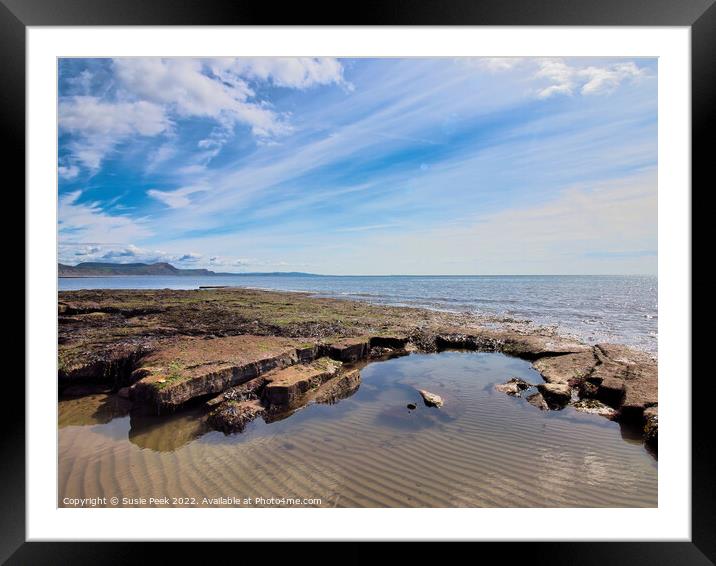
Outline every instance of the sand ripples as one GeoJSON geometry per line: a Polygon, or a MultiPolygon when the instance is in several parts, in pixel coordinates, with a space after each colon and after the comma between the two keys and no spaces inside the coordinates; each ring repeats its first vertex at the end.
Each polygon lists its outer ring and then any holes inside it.
{"type": "Polygon", "coordinates": [[[144,427],[134,431],[133,417],[121,417],[105,424],[64,426],[60,432],[60,498],[97,496],[152,497],[208,497],[320,498],[323,507],[453,507],[656,506],[656,463],[639,444],[623,440],[617,425],[595,416],[566,412],[545,414],[517,399],[493,392],[489,383],[515,375],[536,380],[528,364],[496,354],[443,353],[437,356],[413,356],[370,365],[363,370],[363,384],[354,396],[333,406],[312,405],[284,421],[268,424],[256,422],[244,434],[229,436],[206,430],[197,414],[179,415],[163,424],[138,421],[144,427]],[[443,412],[420,405],[411,413],[404,404],[416,401],[414,387],[426,387],[447,399],[443,412]]]}

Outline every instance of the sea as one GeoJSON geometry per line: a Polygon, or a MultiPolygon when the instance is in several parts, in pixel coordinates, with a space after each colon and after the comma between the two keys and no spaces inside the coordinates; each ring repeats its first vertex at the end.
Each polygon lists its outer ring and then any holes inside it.
{"type": "Polygon", "coordinates": [[[561,334],[575,337],[588,343],[612,342],[625,344],[657,356],[658,334],[658,289],[656,276],[525,276],[341,276],[232,274],[200,277],[186,276],[130,276],[67,278],[59,278],[59,290],[100,289],[195,289],[201,286],[232,286],[248,288],[313,293],[317,296],[349,299],[394,306],[408,306],[455,312],[467,312],[491,318],[524,321],[536,325],[553,327],[561,334]]]}

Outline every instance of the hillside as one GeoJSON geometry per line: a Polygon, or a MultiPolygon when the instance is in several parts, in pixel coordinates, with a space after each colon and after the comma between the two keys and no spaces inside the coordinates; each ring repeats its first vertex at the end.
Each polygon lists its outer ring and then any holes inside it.
{"type": "Polygon", "coordinates": [[[129,263],[125,264],[94,262],[84,262],[74,266],[58,263],[58,277],[88,277],[142,275],[161,276],[207,276],[218,275],[214,272],[204,269],[180,269],[164,262],[151,264],[141,263],[129,263]]]}

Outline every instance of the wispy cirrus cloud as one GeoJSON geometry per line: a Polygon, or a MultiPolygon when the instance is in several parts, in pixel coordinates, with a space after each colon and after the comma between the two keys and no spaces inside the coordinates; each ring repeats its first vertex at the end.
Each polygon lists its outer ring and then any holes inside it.
{"type": "Polygon", "coordinates": [[[193,194],[207,191],[209,187],[201,186],[190,186],[173,190],[165,191],[154,189],[147,190],[147,194],[151,197],[162,202],[170,208],[184,208],[192,204],[190,197],[193,194]]]}
{"type": "Polygon", "coordinates": [[[60,101],[59,110],[60,132],[77,136],[67,143],[72,155],[80,164],[92,170],[97,170],[103,157],[119,143],[133,136],[155,136],[168,130],[172,124],[161,106],[146,101],[128,102],[106,102],[96,97],[88,96],[75,96],[60,101]]]}
{"type": "Polygon", "coordinates": [[[102,203],[95,201],[80,202],[82,195],[82,191],[78,190],[60,196],[58,203],[58,229],[61,242],[65,241],[118,242],[129,242],[148,237],[153,234],[144,218],[133,218],[126,215],[112,214],[103,209],[102,203]]]}
{"type": "MultiPolygon", "coordinates": [[[[631,230],[612,242],[568,237],[563,217],[585,215],[570,191],[577,187],[599,187],[612,197],[629,187],[618,182],[656,171],[656,67],[652,61],[611,59],[359,60],[224,60],[152,61],[155,77],[126,63],[86,64],[92,71],[88,95],[77,94],[81,81],[74,83],[71,97],[86,96],[114,104],[135,104],[140,100],[160,108],[168,125],[154,135],[114,130],[113,160],[100,159],[92,181],[86,184],[85,167],[72,156],[81,131],[61,139],[61,167],[78,169],[60,180],[67,220],[60,239],[75,244],[115,242],[119,248],[95,250],[90,257],[112,257],[114,262],[134,257],[161,257],[196,266],[231,270],[312,270],[324,273],[447,272],[536,272],[580,269],[655,269],[655,257],[626,254],[653,246],[631,230]],[[516,236],[529,237],[510,222],[513,213],[538,234],[548,230],[549,221],[539,224],[533,215],[548,216],[545,202],[554,204],[554,233],[570,254],[552,253],[553,263],[537,259],[536,243],[519,247],[516,236]],[[288,129],[271,131],[258,126],[235,109],[246,105],[257,107],[288,129]],[[466,249],[462,263],[455,254],[437,253],[440,245],[466,249]],[[494,235],[464,226],[489,225],[494,235]],[[502,237],[504,252],[494,254],[502,237]],[[419,237],[430,233],[434,244],[419,237]],[[500,232],[500,221],[512,231],[500,232]],[[408,246],[409,238],[423,245],[408,246]],[[107,90],[107,76],[115,86],[107,90]]],[[[641,227],[656,220],[647,198],[631,200],[641,227]]],[[[616,215],[619,210],[602,207],[596,217],[616,215]]],[[[77,62],[72,77],[86,70],[77,62]]],[[[655,194],[656,186],[647,183],[645,191],[655,194]]],[[[579,189],[594,200],[599,194],[579,189]]]]}

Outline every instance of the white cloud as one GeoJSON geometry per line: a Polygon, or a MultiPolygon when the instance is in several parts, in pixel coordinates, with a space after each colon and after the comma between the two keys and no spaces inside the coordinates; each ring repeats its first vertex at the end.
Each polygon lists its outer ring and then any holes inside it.
{"type": "Polygon", "coordinates": [[[205,172],[206,168],[205,166],[197,164],[190,165],[184,166],[177,169],[177,173],[184,175],[196,175],[205,172]]]}
{"type": "Polygon", "coordinates": [[[256,58],[240,58],[234,59],[222,58],[212,59],[212,66],[217,74],[229,72],[247,79],[260,80],[270,82],[277,86],[300,89],[305,89],[320,85],[336,84],[351,88],[353,87],[344,81],[343,66],[337,59],[325,57],[258,57],[256,58]]]}
{"type": "Polygon", "coordinates": [[[83,262],[103,262],[124,264],[129,263],[149,263],[166,262],[180,268],[204,268],[218,270],[228,269],[233,272],[238,268],[253,262],[257,265],[261,264],[260,260],[239,258],[227,256],[205,256],[195,251],[170,251],[154,249],[137,246],[133,244],[105,243],[61,243],[59,247],[59,262],[72,265],[83,262]]]}
{"type": "Polygon", "coordinates": [[[151,231],[141,219],[134,219],[121,215],[113,215],[104,211],[100,202],[79,203],[83,191],[79,190],[59,196],[58,215],[59,234],[62,241],[103,242],[114,242],[129,241],[151,235],[151,231]]]}
{"type": "Polygon", "coordinates": [[[145,170],[150,173],[156,171],[157,168],[176,155],[177,149],[175,145],[169,141],[161,145],[151,153],[145,170]]]}
{"type": "Polygon", "coordinates": [[[546,98],[556,94],[572,94],[574,86],[574,70],[563,61],[547,59],[540,62],[538,71],[533,75],[538,79],[546,79],[552,84],[537,91],[537,96],[541,98],[546,98]]]}
{"type": "Polygon", "coordinates": [[[113,60],[113,67],[116,77],[124,88],[133,95],[160,104],[174,104],[179,115],[188,116],[203,116],[216,117],[224,110],[232,108],[236,102],[246,100],[252,92],[245,83],[237,83],[230,87],[202,73],[202,62],[196,59],[178,58],[161,59],[157,58],[119,58],[113,60]]]}
{"type": "Polygon", "coordinates": [[[82,94],[86,95],[90,93],[92,82],[95,76],[89,70],[85,69],[78,75],[74,77],[70,77],[67,81],[69,84],[82,94]]]}
{"type": "MultiPolygon", "coordinates": [[[[113,59],[112,66],[114,77],[114,102],[89,95],[94,75],[86,70],[68,80],[74,91],[84,93],[78,96],[69,96],[60,101],[59,123],[61,131],[76,136],[68,145],[75,161],[92,170],[97,170],[105,156],[119,143],[134,135],[153,136],[168,132],[173,125],[169,116],[209,118],[220,125],[208,139],[212,144],[199,157],[205,163],[211,160],[232,136],[235,124],[247,125],[261,144],[269,144],[272,138],[290,133],[292,129],[285,116],[272,109],[270,105],[258,99],[248,81],[261,81],[288,88],[303,89],[318,85],[339,84],[350,89],[343,77],[343,67],[338,60],[330,58],[216,58],[212,59],[143,57],[113,59]]],[[[148,167],[149,171],[168,157],[168,146],[163,154],[161,149],[151,157],[148,167]]]]}
{"type": "Polygon", "coordinates": [[[476,62],[478,66],[486,70],[494,72],[507,71],[514,69],[517,66],[522,63],[523,58],[517,57],[478,57],[480,58],[470,59],[470,61],[476,62]]]}
{"type": "Polygon", "coordinates": [[[74,179],[78,176],[80,171],[78,167],[74,165],[65,165],[67,166],[59,165],[58,168],[58,174],[62,179],[70,180],[74,179]]]}
{"type": "Polygon", "coordinates": [[[204,186],[189,186],[169,191],[165,191],[154,189],[147,190],[147,195],[166,204],[169,207],[174,209],[188,207],[191,203],[190,195],[201,192],[205,192],[209,189],[204,186]]]}
{"type": "Polygon", "coordinates": [[[254,134],[260,137],[286,133],[289,129],[280,116],[262,105],[248,101],[255,94],[247,83],[230,70],[226,70],[216,78],[206,74],[204,64],[201,59],[173,58],[166,59],[154,58],[120,58],[113,61],[115,74],[122,87],[132,95],[157,104],[169,105],[182,117],[196,116],[242,123],[250,126],[254,134]]]}
{"type": "Polygon", "coordinates": [[[109,103],[92,96],[76,96],[61,101],[59,110],[60,126],[65,132],[117,136],[123,136],[133,134],[148,136],[156,135],[168,129],[170,123],[161,106],[146,101],[109,103]]]}
{"type": "Polygon", "coordinates": [[[59,124],[61,132],[77,135],[69,145],[75,159],[91,170],[97,170],[104,156],[120,142],[132,135],[153,136],[166,131],[171,127],[171,123],[161,106],[144,101],[132,102],[106,102],[96,97],[86,96],[74,96],[60,100],[59,108],[59,124]]]}
{"type": "Polygon", "coordinates": [[[538,70],[534,75],[535,79],[546,81],[551,84],[537,89],[537,97],[546,98],[556,94],[572,95],[577,91],[584,95],[611,93],[623,82],[644,75],[644,71],[632,62],[620,63],[614,65],[579,67],[570,65],[560,59],[544,59],[539,61],[538,70]]]}
{"type": "Polygon", "coordinates": [[[603,92],[611,92],[619,86],[622,81],[635,78],[644,75],[644,71],[637,66],[632,62],[622,63],[608,67],[588,67],[579,71],[579,76],[588,80],[581,87],[582,94],[597,94],[603,92]]]}
{"type": "Polygon", "coordinates": [[[119,244],[107,243],[93,244],[69,243],[60,245],[60,263],[92,262],[129,263],[142,262],[146,263],[169,262],[180,264],[194,264],[200,261],[202,256],[194,252],[180,253],[169,253],[165,251],[142,248],[132,244],[119,244]]]}

